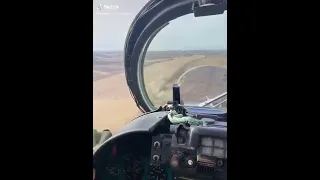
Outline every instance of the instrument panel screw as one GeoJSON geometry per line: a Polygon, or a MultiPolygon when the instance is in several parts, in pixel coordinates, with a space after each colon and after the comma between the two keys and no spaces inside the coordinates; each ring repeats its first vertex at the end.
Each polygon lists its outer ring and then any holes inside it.
{"type": "Polygon", "coordinates": [[[191,159],[187,161],[189,166],[192,166],[193,165],[193,161],[191,159]]]}

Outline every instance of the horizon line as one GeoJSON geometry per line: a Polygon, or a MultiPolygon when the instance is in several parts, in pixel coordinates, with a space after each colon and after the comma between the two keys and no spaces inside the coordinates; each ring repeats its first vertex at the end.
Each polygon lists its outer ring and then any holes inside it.
{"type": "MultiPolygon", "coordinates": [[[[227,49],[195,49],[191,50],[151,50],[146,52],[156,52],[171,51],[227,51],[227,49]]],[[[93,52],[123,52],[123,50],[93,50],[93,52]]]]}

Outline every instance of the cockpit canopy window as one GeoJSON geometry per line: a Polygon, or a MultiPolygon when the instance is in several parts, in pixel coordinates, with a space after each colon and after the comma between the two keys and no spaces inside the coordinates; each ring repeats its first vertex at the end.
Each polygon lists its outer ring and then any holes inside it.
{"type": "MultiPolygon", "coordinates": [[[[172,100],[172,87],[175,83],[180,85],[181,95],[181,99],[185,106],[199,106],[209,99],[214,98],[227,92],[227,14],[226,10],[224,14],[211,16],[196,17],[192,14],[186,15],[173,20],[156,35],[151,42],[147,50],[143,65],[143,82],[147,97],[154,106],[158,107],[167,103],[167,101],[172,100]]],[[[227,108],[226,101],[227,97],[223,96],[215,101],[205,105],[206,107],[219,108],[227,108]]]]}

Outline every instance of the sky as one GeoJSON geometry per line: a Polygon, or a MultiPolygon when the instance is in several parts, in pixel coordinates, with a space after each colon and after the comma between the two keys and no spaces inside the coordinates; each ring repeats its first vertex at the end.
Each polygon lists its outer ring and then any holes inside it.
{"type": "MultiPolygon", "coordinates": [[[[223,50],[227,49],[227,11],[222,15],[199,17],[196,18],[191,14],[178,18],[170,22],[170,24],[160,31],[153,40],[150,45],[148,50],[156,51],[171,50],[203,50],[210,49],[223,50]]],[[[127,31],[135,16],[145,4],[149,0],[93,0],[93,50],[96,51],[123,51],[127,31]],[[101,4],[103,6],[100,10],[96,8],[101,4]]]]}

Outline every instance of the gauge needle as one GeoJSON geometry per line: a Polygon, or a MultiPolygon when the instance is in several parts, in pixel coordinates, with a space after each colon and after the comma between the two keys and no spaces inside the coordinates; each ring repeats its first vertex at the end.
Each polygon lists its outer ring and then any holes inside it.
{"type": "Polygon", "coordinates": [[[93,180],[95,179],[95,169],[93,167],[93,180]]]}

